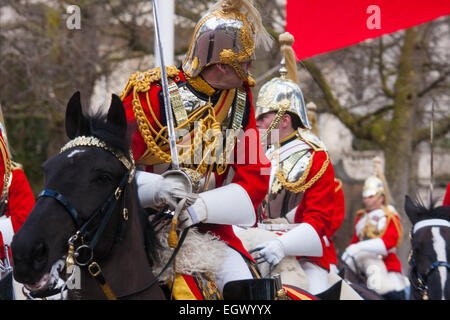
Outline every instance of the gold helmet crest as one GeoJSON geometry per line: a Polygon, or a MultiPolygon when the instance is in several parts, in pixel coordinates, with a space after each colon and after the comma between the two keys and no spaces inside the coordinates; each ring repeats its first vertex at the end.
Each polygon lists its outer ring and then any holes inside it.
{"type": "Polygon", "coordinates": [[[197,24],[187,53],[183,63],[183,70],[188,77],[196,77],[208,66],[218,63],[222,63],[232,66],[242,80],[254,86],[254,80],[241,68],[241,63],[249,62],[254,59],[255,47],[262,43],[268,50],[272,40],[270,36],[263,27],[261,16],[250,0],[221,0],[212,7],[200,20],[197,24]]]}

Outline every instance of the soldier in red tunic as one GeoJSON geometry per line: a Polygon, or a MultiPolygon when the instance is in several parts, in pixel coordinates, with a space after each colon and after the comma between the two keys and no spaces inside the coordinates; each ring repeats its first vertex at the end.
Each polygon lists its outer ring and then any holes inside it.
{"type": "MultiPolygon", "coordinates": [[[[181,67],[170,66],[166,67],[172,110],[177,134],[180,161],[183,172],[192,182],[194,194],[187,192],[185,184],[179,175],[168,174],[171,161],[160,72],[159,68],[132,74],[121,96],[125,109],[129,126],[134,130],[132,136],[132,149],[135,160],[142,170],[137,172],[138,195],[142,206],[158,209],[165,205],[174,210],[181,199],[187,198],[190,206],[179,214],[178,227],[182,229],[194,225],[201,232],[209,232],[228,244],[229,248],[224,265],[214,279],[221,292],[228,281],[253,278],[244,259],[252,259],[234,233],[231,225],[235,224],[251,226],[256,222],[256,210],[267,191],[268,177],[262,170],[271,166],[260,147],[259,136],[256,125],[252,100],[251,87],[255,84],[248,70],[254,57],[255,48],[259,42],[268,45],[270,38],[263,28],[258,11],[247,1],[229,1],[221,0],[203,16],[197,24],[190,46],[181,67]],[[242,133],[239,138],[232,133],[242,133]]],[[[177,296],[174,290],[175,298],[187,299],[187,296],[177,296]]]]}
{"type": "Polygon", "coordinates": [[[367,276],[367,286],[389,299],[405,299],[405,289],[409,284],[407,278],[403,275],[400,261],[395,251],[396,247],[400,245],[402,238],[402,227],[399,215],[395,208],[389,202],[389,194],[385,180],[380,168],[380,160],[376,158],[374,163],[377,167],[377,175],[371,176],[366,179],[364,183],[362,195],[365,208],[358,211],[355,221],[353,238],[348,246],[342,256],[343,261],[353,268],[358,268],[367,276]]]}
{"type": "Polygon", "coordinates": [[[0,260],[4,266],[9,264],[11,253],[9,250],[7,257],[5,248],[9,248],[13,236],[23,224],[34,205],[35,199],[25,175],[20,164],[11,161],[6,136],[6,132],[4,129],[3,120],[0,127],[0,148],[2,154],[0,168],[0,174],[3,178],[0,205],[0,260]]]}
{"type": "MultiPolygon", "coordinates": [[[[337,266],[338,263],[336,251],[332,238],[337,231],[340,227],[344,219],[345,215],[345,200],[344,193],[342,187],[342,182],[339,178],[335,178],[335,188],[334,186],[335,195],[334,199],[335,207],[333,214],[330,220],[329,232],[326,236],[328,245],[324,249],[324,256],[328,261],[330,265],[330,271],[332,271],[336,274],[340,273],[337,266]]],[[[308,113],[308,118],[311,124],[311,130],[315,135],[319,136],[319,134],[316,111],[317,108],[313,101],[307,103],[306,106],[308,113]]]]}
{"type": "Polygon", "coordinates": [[[335,187],[334,172],[326,148],[320,139],[310,131],[311,127],[309,123],[302,93],[295,79],[297,74],[292,48],[293,37],[289,34],[280,35],[281,47],[287,67],[282,66],[279,77],[272,79],[261,88],[257,101],[257,127],[266,133],[270,146],[266,154],[272,162],[272,168],[268,194],[260,209],[262,218],[286,218],[294,227],[279,237],[259,246],[259,255],[272,265],[276,265],[286,256],[296,256],[308,279],[309,287],[305,288],[312,294],[317,294],[327,289],[329,265],[328,257],[324,255],[325,249],[329,244],[327,236],[331,234],[330,224],[335,208],[335,187]]]}

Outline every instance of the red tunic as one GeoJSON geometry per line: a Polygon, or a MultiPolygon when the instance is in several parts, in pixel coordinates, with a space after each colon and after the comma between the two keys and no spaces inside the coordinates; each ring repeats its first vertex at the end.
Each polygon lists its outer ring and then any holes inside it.
{"type": "MultiPolygon", "coordinates": [[[[35,199],[29,184],[26,177],[24,173],[21,169],[17,168],[12,171],[12,180],[9,189],[8,206],[5,214],[7,217],[11,217],[11,220],[14,232],[16,233],[25,221],[33,207],[35,202],[35,199]]],[[[4,258],[4,246],[3,239],[0,233],[0,258],[4,258]]]]}
{"type": "MultiPolygon", "coordinates": [[[[266,157],[260,143],[258,130],[257,130],[251,91],[248,85],[245,84],[244,87],[247,93],[247,99],[250,103],[249,117],[248,123],[244,130],[247,135],[256,137],[256,141],[244,143],[244,139],[237,143],[234,150],[235,155],[234,159],[243,159],[241,154],[245,154],[245,161],[236,161],[227,167],[225,173],[218,175],[215,171],[216,187],[222,186],[231,168],[235,171],[231,183],[238,184],[245,189],[251,200],[255,210],[255,218],[256,216],[256,209],[260,204],[267,193],[269,181],[269,174],[263,175],[263,168],[270,168],[270,162],[266,157]]],[[[132,141],[132,149],[134,157],[136,161],[143,155],[147,148],[144,140],[137,126],[132,104],[133,94],[127,93],[123,100],[129,127],[133,130],[132,141]]],[[[139,93],[139,98],[145,114],[152,127],[159,127],[155,119],[161,122],[161,113],[160,96],[161,88],[159,81],[151,84],[148,95],[154,116],[150,112],[145,93],[139,93]]],[[[234,233],[231,225],[207,224],[200,224],[199,228],[205,231],[210,231],[231,246],[253,260],[244,248],[241,241],[234,233]]],[[[177,77],[172,78],[176,82],[187,81],[181,71],[177,77]]],[[[151,173],[152,169],[150,165],[147,169],[151,173]]]]}
{"type": "Polygon", "coordinates": [[[443,204],[445,206],[450,206],[450,182],[447,187],[447,189],[444,197],[443,204]]]}
{"type": "Polygon", "coordinates": [[[332,217],[330,221],[330,226],[329,230],[330,234],[326,235],[329,242],[329,246],[325,248],[324,254],[327,258],[330,264],[335,264],[336,266],[338,262],[335,248],[332,240],[332,236],[334,235],[341,225],[344,219],[345,213],[345,199],[342,187],[340,182],[335,179],[335,208],[332,217]]]}
{"type": "MultiPolygon", "coordinates": [[[[324,253],[323,257],[308,257],[309,260],[329,270],[329,265],[328,256],[325,252],[326,245],[323,237],[332,234],[330,221],[331,221],[335,210],[334,199],[335,195],[334,190],[334,170],[330,161],[322,176],[309,188],[305,191],[302,199],[296,211],[294,223],[309,223],[315,229],[321,240],[324,253]]],[[[309,181],[319,172],[327,157],[326,151],[317,151],[314,155],[312,160],[313,162],[306,181],[309,181]]]]}
{"type": "MultiPolygon", "coordinates": [[[[393,250],[397,246],[399,239],[399,232],[395,224],[400,225],[400,219],[398,215],[394,214],[392,219],[388,219],[388,225],[384,233],[381,237],[388,252],[387,256],[383,257],[383,262],[384,262],[388,271],[397,272],[402,272],[401,263],[397,255],[393,250]]],[[[363,214],[359,214],[355,220],[355,225],[353,237],[350,243],[353,244],[361,241],[357,234],[356,230],[356,226],[360,220],[363,216],[363,214]]]]}

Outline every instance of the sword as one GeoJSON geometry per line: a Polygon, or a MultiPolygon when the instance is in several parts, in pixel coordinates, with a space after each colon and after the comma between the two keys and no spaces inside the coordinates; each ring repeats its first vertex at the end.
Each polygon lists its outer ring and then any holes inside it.
{"type": "Polygon", "coordinates": [[[160,34],[158,16],[158,9],[157,0],[152,0],[153,8],[153,14],[155,25],[155,38],[159,53],[161,66],[160,65],[161,73],[161,83],[163,92],[163,96],[165,108],[165,114],[167,123],[168,133],[168,137],[171,155],[172,169],[177,170],[180,168],[179,163],[178,154],[176,145],[176,141],[174,125],[174,121],[172,111],[168,86],[167,74],[165,65],[164,60],[163,50],[160,38],[160,34]]]}
{"type": "MultiPolygon", "coordinates": [[[[160,58],[161,80],[165,110],[168,132],[168,137],[171,156],[172,170],[167,171],[162,174],[163,178],[169,175],[176,175],[184,178],[188,193],[192,193],[192,181],[188,174],[180,169],[177,147],[176,146],[176,141],[173,116],[168,86],[167,74],[166,69],[160,36],[157,0],[152,0],[154,21],[155,25],[155,38],[159,53],[160,58]]],[[[178,222],[178,216],[186,207],[187,201],[183,200],[179,202],[177,210],[175,210],[172,220],[171,229],[168,236],[168,243],[170,247],[175,248],[178,246],[178,236],[175,229],[178,222]]],[[[184,235],[190,229],[187,229],[183,231],[184,235]]],[[[175,259],[174,261],[174,270],[175,268],[175,259]]]]}

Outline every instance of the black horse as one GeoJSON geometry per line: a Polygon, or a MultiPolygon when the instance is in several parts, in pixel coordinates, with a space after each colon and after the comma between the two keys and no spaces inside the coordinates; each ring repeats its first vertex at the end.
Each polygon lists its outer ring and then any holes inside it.
{"type": "Polygon", "coordinates": [[[66,114],[66,132],[71,141],[55,156],[46,161],[43,165],[45,180],[44,190],[40,195],[27,220],[13,238],[12,247],[14,271],[14,278],[26,286],[37,298],[53,288],[50,283],[53,268],[63,257],[67,262],[62,264],[73,270],[74,261],[81,267],[79,287],[70,289],[68,298],[95,299],[114,298],[137,299],[165,299],[163,292],[157,284],[151,268],[157,248],[157,241],[143,210],[138,204],[134,174],[134,163],[130,150],[125,112],[122,103],[114,94],[107,114],[87,117],[83,115],[79,91],[73,95],[68,104],[66,114]]]}
{"type": "Polygon", "coordinates": [[[450,206],[436,206],[432,203],[428,209],[419,201],[413,202],[409,196],[405,196],[405,211],[413,226],[410,233],[411,245],[411,251],[409,259],[410,267],[410,273],[409,278],[411,285],[410,299],[415,300],[450,300],[450,284],[448,278],[450,251],[450,206]]]}

